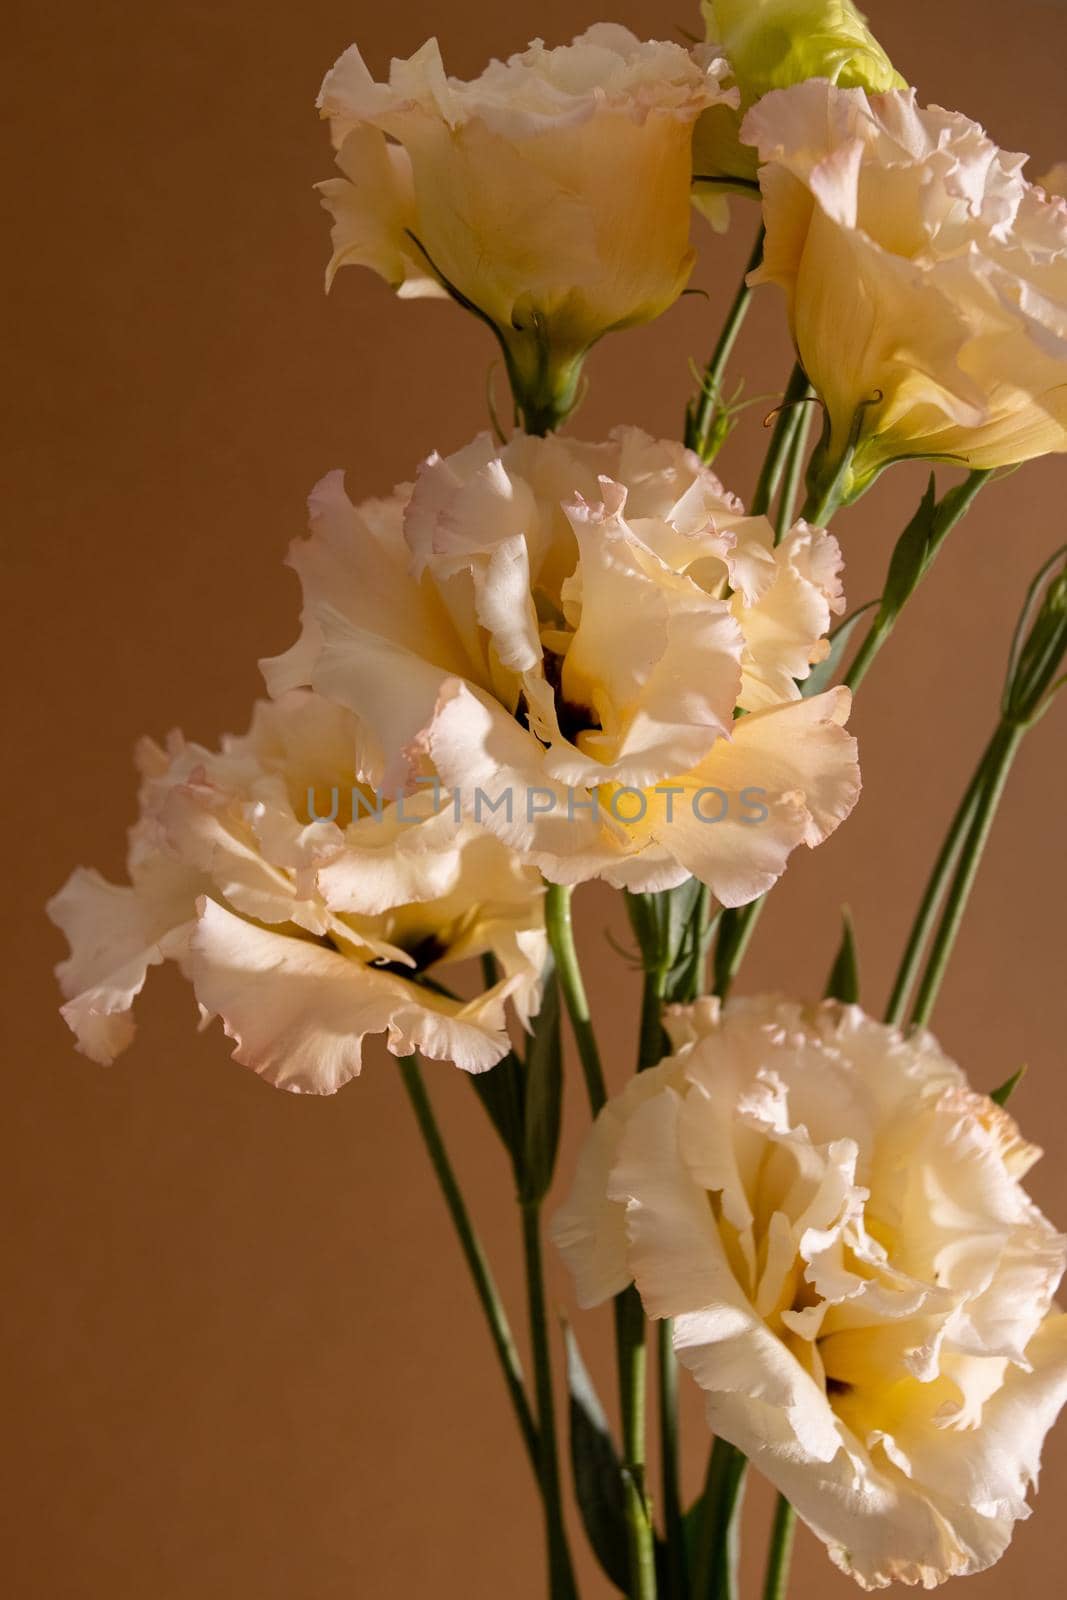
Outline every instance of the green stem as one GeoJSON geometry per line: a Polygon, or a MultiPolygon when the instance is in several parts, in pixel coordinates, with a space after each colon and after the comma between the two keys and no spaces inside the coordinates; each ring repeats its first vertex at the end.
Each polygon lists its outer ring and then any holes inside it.
{"type": "Polygon", "coordinates": [[[784,1496],[778,1495],[769,1548],[763,1593],[763,1600],[785,1600],[788,1587],[789,1571],[796,1524],[796,1513],[784,1496]]]}
{"type": "Polygon", "coordinates": [[[796,404],[796,424],[786,458],[779,506],[775,520],[776,542],[780,542],[793,524],[800,487],[802,483],[810,429],[811,407],[806,401],[812,392],[810,385],[805,385],[804,403],[796,404]]]}
{"type": "MultiPolygon", "coordinates": [[[[643,1308],[636,1290],[632,1286],[615,1299],[615,1318],[624,1468],[627,1479],[627,1506],[632,1600],[655,1600],[654,1541],[644,1493],[645,1392],[645,1349],[643,1308]]],[[[546,927],[565,1004],[567,1008],[583,1068],[592,1112],[597,1115],[605,1103],[606,1093],[602,1065],[574,941],[570,887],[547,884],[545,904],[546,927]]]]}
{"type": "Polygon", "coordinates": [[[704,459],[707,455],[717,406],[721,396],[722,381],[728,361],[748,310],[753,291],[747,286],[747,275],[759,266],[763,253],[764,229],[761,224],[753,250],[709,363],[706,368],[699,396],[688,408],[684,442],[704,459]]]}
{"type": "Polygon", "coordinates": [[[703,1495],[694,1561],[693,1600],[737,1600],[737,1568],[739,1548],[740,1515],[747,1461],[738,1449],[717,1437],[711,1451],[703,1495]]]}
{"type": "Polygon", "coordinates": [[[470,1218],[440,1133],[416,1056],[407,1056],[399,1059],[400,1073],[456,1232],[482,1307],[528,1453],[536,1472],[540,1470],[540,1445],[537,1427],[525,1393],[523,1372],[508,1320],[483,1251],[470,1218]]]}
{"type": "Polygon", "coordinates": [[[540,1231],[540,1206],[536,1202],[522,1206],[523,1236],[526,1271],[531,1345],[537,1401],[540,1444],[539,1459],[548,1555],[550,1600],[578,1600],[563,1521],[549,1340],[547,1322],[540,1231]]]}
{"type": "Polygon", "coordinates": [[[954,868],[965,836],[971,826],[992,748],[991,743],[984,753],[950,824],[914,919],[895,979],[885,1015],[885,1022],[895,1026],[902,1022],[928,939],[950,875],[954,868]]]}
{"type": "Polygon", "coordinates": [[[630,1581],[629,1600],[656,1600],[656,1583],[654,1538],[645,1489],[646,1352],[644,1312],[637,1289],[632,1285],[616,1297],[614,1304],[620,1410],[622,1426],[622,1463],[627,1492],[626,1503],[630,1581]]]}
{"type": "Polygon", "coordinates": [[[575,945],[571,909],[571,888],[549,883],[546,887],[545,910],[546,928],[555,961],[561,989],[575,1038],[585,1078],[590,1106],[595,1117],[607,1099],[603,1070],[575,945]]]}
{"type": "Polygon", "coordinates": [[[665,1052],[664,1032],[661,1019],[668,974],[661,967],[646,972],[643,989],[639,1039],[638,1072],[656,1065],[663,1059],[665,1052]]]}
{"type": "Polygon", "coordinates": [[[728,908],[722,915],[716,941],[714,962],[713,991],[720,999],[725,1000],[745,956],[757,924],[766,904],[767,893],[739,908],[728,908]]]}
{"type": "Polygon", "coordinates": [[[971,825],[960,851],[960,857],[911,1016],[912,1025],[925,1025],[933,1011],[1009,772],[1025,731],[1024,725],[1002,721],[991,743],[986,762],[985,772],[971,825]]]}
{"type": "Polygon", "coordinates": [[[705,992],[711,892],[707,885],[699,884],[692,922],[694,935],[686,966],[669,998],[679,1003],[690,1003],[705,992]]]}
{"type": "Polygon", "coordinates": [[[865,677],[871,665],[892,631],[896,618],[889,618],[880,611],[876,615],[850,667],[842,680],[847,687],[854,692],[865,677]]]}
{"type": "Polygon", "coordinates": [[[671,1319],[663,1319],[657,1325],[658,1351],[658,1399],[660,1431],[663,1521],[667,1552],[668,1588],[670,1600],[687,1600],[688,1590],[685,1554],[685,1538],[680,1481],[677,1380],[677,1361],[673,1347],[671,1319]]]}
{"type": "Polygon", "coordinates": [[[810,391],[807,378],[798,362],[792,370],[776,419],[770,442],[760,473],[750,509],[752,515],[766,515],[774,498],[797,430],[802,420],[800,413],[807,407],[802,403],[810,391]]]}
{"type": "Polygon", "coordinates": [[[827,527],[841,504],[841,500],[850,460],[846,458],[842,463],[837,473],[832,479],[809,490],[800,514],[801,519],[816,527],[827,527]]]}

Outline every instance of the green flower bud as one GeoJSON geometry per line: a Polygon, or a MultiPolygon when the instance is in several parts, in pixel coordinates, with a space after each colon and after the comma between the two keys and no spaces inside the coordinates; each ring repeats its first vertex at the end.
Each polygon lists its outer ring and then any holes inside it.
{"type": "Polygon", "coordinates": [[[859,87],[875,93],[907,86],[867,27],[864,18],[850,0],[701,0],[709,39],[720,44],[741,90],[743,107],[749,105],[773,88],[784,88],[813,77],[826,78],[840,87],[859,87]]]}
{"type": "Polygon", "coordinates": [[[741,97],[738,111],[719,105],[704,113],[698,121],[694,141],[694,176],[709,181],[695,193],[698,205],[704,210],[723,187],[749,188],[756,181],[757,159],[754,149],[741,143],[737,133],[745,112],[767,92],[821,77],[843,88],[862,88],[873,94],[908,87],[850,0],[701,0],[709,44],[725,56],[741,97]]]}

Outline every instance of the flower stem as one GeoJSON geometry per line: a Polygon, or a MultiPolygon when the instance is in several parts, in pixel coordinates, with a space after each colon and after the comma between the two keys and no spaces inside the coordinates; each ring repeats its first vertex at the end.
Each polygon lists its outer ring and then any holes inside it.
{"type": "Polygon", "coordinates": [[[769,1548],[763,1593],[763,1600],[784,1600],[788,1587],[789,1571],[796,1524],[796,1513],[784,1496],[778,1495],[769,1548]]]}
{"type": "Polygon", "coordinates": [[[666,1540],[668,1591],[670,1600],[687,1600],[688,1590],[685,1554],[685,1537],[680,1482],[677,1380],[677,1360],[674,1352],[671,1319],[663,1319],[657,1325],[658,1353],[658,1395],[664,1535],[666,1540]]]}
{"type": "Polygon", "coordinates": [[[965,837],[972,824],[992,747],[991,743],[985,751],[951,822],[914,919],[896,976],[885,1016],[886,1023],[896,1026],[902,1022],[910,995],[933,924],[950,876],[955,866],[965,837]]]}
{"type": "Polygon", "coordinates": [[[993,738],[984,762],[984,771],[970,827],[960,850],[958,863],[911,1016],[912,1025],[925,1025],[933,1011],[1010,769],[1025,731],[1025,726],[1002,720],[993,738]]]}
{"type": "MultiPolygon", "coordinates": [[[[798,403],[795,408],[796,420],[784,467],[781,495],[775,521],[776,543],[780,542],[793,523],[800,486],[802,482],[810,429],[811,407],[805,403],[798,403]]],[[[811,387],[806,383],[804,401],[811,395],[811,387]]]]}
{"type": "Polygon", "coordinates": [[[418,1125],[455,1229],[485,1316],[525,1445],[535,1471],[540,1472],[540,1446],[537,1427],[525,1392],[523,1372],[506,1313],[450,1163],[416,1057],[408,1056],[399,1059],[400,1075],[412,1105],[418,1125]]]}
{"type": "Polygon", "coordinates": [[[716,940],[714,960],[713,993],[723,1000],[727,998],[734,979],[742,963],[767,900],[767,893],[739,908],[729,908],[723,912],[716,940]]]}
{"type": "Polygon", "coordinates": [[[646,971],[643,988],[637,1071],[642,1071],[658,1064],[665,1054],[662,1012],[666,989],[667,975],[665,968],[657,967],[646,971]]]}
{"type": "Polygon", "coordinates": [[[737,1571],[741,1508],[747,1461],[741,1452],[721,1438],[716,1437],[710,1454],[694,1557],[693,1600],[737,1600],[737,1571]]]}
{"type": "Polygon", "coordinates": [[[622,1462],[626,1488],[626,1508],[630,1577],[629,1600],[655,1600],[657,1589],[656,1583],[654,1537],[645,1489],[646,1352],[644,1311],[637,1289],[632,1285],[616,1297],[614,1304],[620,1409],[622,1425],[622,1462]]]}
{"type": "Polygon", "coordinates": [[[721,388],[725,369],[748,310],[753,291],[747,285],[747,275],[761,264],[765,231],[761,224],[753,250],[704,375],[699,396],[688,408],[684,439],[686,444],[704,459],[708,458],[716,411],[721,395],[721,388]]]}
{"type": "Polygon", "coordinates": [[[540,1476],[544,1509],[548,1556],[550,1600],[578,1600],[563,1520],[549,1340],[547,1321],[540,1230],[540,1203],[527,1203],[522,1206],[523,1237],[526,1271],[530,1334],[538,1412],[540,1476]]]}
{"type": "MultiPolygon", "coordinates": [[[[643,1310],[637,1291],[631,1286],[615,1299],[615,1322],[624,1472],[626,1479],[631,1585],[631,1600],[653,1600],[656,1594],[653,1535],[644,1491],[645,1421],[645,1328],[643,1310]]],[[[607,1099],[602,1066],[574,940],[571,907],[571,888],[548,883],[545,902],[546,927],[561,988],[580,1055],[592,1113],[597,1115],[607,1099]]]]}
{"type": "Polygon", "coordinates": [[[571,890],[569,886],[547,884],[545,906],[546,929],[555,960],[558,977],[582,1064],[591,1109],[594,1116],[600,1111],[607,1097],[602,1066],[575,945],[571,912],[571,890]]]}
{"type": "Polygon", "coordinates": [[[778,411],[770,443],[759,476],[750,509],[752,515],[767,515],[780,482],[798,428],[804,419],[801,414],[805,408],[803,403],[810,392],[810,386],[802,367],[797,362],[792,371],[778,411]]]}

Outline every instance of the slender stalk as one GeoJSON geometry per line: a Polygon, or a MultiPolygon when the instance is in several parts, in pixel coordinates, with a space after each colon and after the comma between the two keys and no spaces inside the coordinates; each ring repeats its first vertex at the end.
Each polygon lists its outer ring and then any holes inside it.
{"type": "Polygon", "coordinates": [[[692,1002],[705,991],[706,982],[709,921],[711,906],[711,892],[707,885],[701,884],[698,890],[692,925],[695,931],[695,935],[685,968],[678,981],[671,998],[681,1003],[692,1002]]]}
{"type": "Polygon", "coordinates": [[[638,1063],[637,1068],[639,1072],[658,1064],[664,1057],[664,1035],[661,1017],[666,990],[667,976],[665,968],[659,966],[646,971],[643,988],[639,1038],[638,1063]]]}
{"type": "Polygon", "coordinates": [[[798,362],[792,370],[776,419],[770,442],[757,483],[751,506],[752,515],[765,515],[769,510],[778,487],[797,430],[802,420],[800,413],[807,408],[802,403],[810,391],[807,378],[798,362]]]}
{"type": "Polygon", "coordinates": [[[766,904],[767,893],[739,908],[730,908],[723,913],[716,942],[714,962],[713,992],[721,999],[726,999],[746,954],[757,924],[766,904]]]}
{"type": "Polygon", "coordinates": [[[416,1056],[407,1056],[399,1059],[400,1073],[456,1232],[482,1307],[529,1457],[536,1472],[540,1470],[540,1447],[538,1431],[525,1391],[523,1372],[508,1320],[483,1251],[465,1204],[439,1130],[416,1056]]]}
{"type": "Polygon", "coordinates": [[[811,405],[805,402],[812,393],[810,385],[806,385],[804,402],[795,405],[796,423],[786,458],[782,481],[782,490],[775,522],[776,542],[780,542],[793,523],[800,488],[803,478],[811,421],[811,405]]]}
{"type": "Polygon", "coordinates": [[[747,1463],[743,1453],[717,1436],[711,1450],[702,1501],[702,1506],[694,1558],[694,1572],[691,1593],[694,1600],[737,1600],[737,1572],[740,1514],[747,1463]]]}
{"type": "Polygon", "coordinates": [[[614,1303],[620,1410],[622,1425],[622,1464],[627,1483],[627,1521],[630,1579],[629,1600],[655,1600],[656,1588],[654,1539],[645,1490],[646,1349],[644,1311],[637,1291],[632,1285],[616,1297],[614,1303]]]}
{"type": "Polygon", "coordinates": [[[878,611],[851,665],[842,680],[847,687],[854,692],[865,677],[871,665],[892,631],[896,619],[878,611]]]}
{"type": "Polygon", "coordinates": [[[716,411],[720,398],[725,369],[748,310],[753,291],[747,285],[747,275],[760,265],[763,253],[764,229],[761,223],[753,250],[704,375],[699,396],[688,408],[684,442],[704,459],[707,455],[716,411]]]}
{"type": "Polygon", "coordinates": [[[789,1571],[796,1524],[796,1513],[784,1496],[778,1495],[769,1548],[763,1593],[763,1600],[785,1600],[788,1587],[789,1571]]]}
{"type": "Polygon", "coordinates": [[[931,873],[913,922],[895,979],[885,1015],[885,1021],[893,1026],[901,1023],[940,904],[966,835],[971,826],[993,744],[987,747],[953,818],[931,873]]]}
{"type": "Polygon", "coordinates": [[[571,1023],[584,1073],[591,1110],[595,1117],[607,1099],[603,1070],[575,945],[571,912],[571,888],[549,883],[546,888],[545,911],[546,929],[555,960],[562,993],[571,1023]]]}
{"type": "MultiPolygon", "coordinates": [[[[629,1486],[627,1501],[632,1600],[655,1600],[654,1542],[644,1494],[645,1438],[645,1353],[643,1308],[636,1290],[632,1286],[615,1299],[616,1340],[624,1468],[629,1486]]],[[[546,927],[562,992],[582,1062],[591,1108],[595,1117],[607,1100],[602,1065],[574,941],[570,887],[547,884],[545,907],[546,927]]]]}
{"type": "Polygon", "coordinates": [[[658,1402],[660,1429],[663,1522],[667,1551],[668,1594],[671,1600],[689,1600],[685,1552],[685,1536],[680,1484],[677,1373],[677,1362],[673,1347],[671,1319],[662,1319],[657,1326],[658,1348],[658,1402]]]}
{"type": "Polygon", "coordinates": [[[959,930],[963,915],[1011,766],[1026,728],[1013,722],[1002,722],[993,738],[987,758],[985,773],[971,825],[960,851],[960,857],[917,996],[911,1019],[913,1025],[925,1025],[933,1010],[959,930]]]}
{"type": "Polygon", "coordinates": [[[563,1521],[549,1341],[540,1232],[540,1204],[530,1202],[522,1207],[523,1237],[526,1271],[531,1345],[537,1401],[540,1446],[539,1459],[548,1555],[550,1600],[578,1600],[563,1521]]]}

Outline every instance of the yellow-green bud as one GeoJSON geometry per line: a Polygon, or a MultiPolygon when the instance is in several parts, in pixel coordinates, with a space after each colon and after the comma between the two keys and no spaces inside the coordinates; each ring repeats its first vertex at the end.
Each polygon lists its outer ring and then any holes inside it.
{"type": "Polygon", "coordinates": [[[720,44],[741,90],[743,108],[773,89],[787,87],[810,78],[826,78],[841,87],[858,87],[877,93],[907,86],[865,24],[865,19],[850,0],[701,0],[709,39],[720,44]]]}
{"type": "MultiPolygon", "coordinates": [[[[700,0],[709,40],[729,61],[733,81],[742,95],[738,112],[720,105],[705,113],[698,122],[694,142],[694,176],[738,181],[742,187],[756,181],[756,152],[741,144],[737,133],[745,111],[770,90],[788,87],[811,78],[825,78],[843,88],[862,88],[873,93],[908,87],[850,0],[700,0]]],[[[697,187],[697,203],[711,198],[697,187]]]]}

